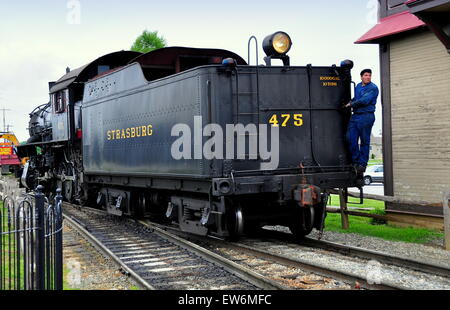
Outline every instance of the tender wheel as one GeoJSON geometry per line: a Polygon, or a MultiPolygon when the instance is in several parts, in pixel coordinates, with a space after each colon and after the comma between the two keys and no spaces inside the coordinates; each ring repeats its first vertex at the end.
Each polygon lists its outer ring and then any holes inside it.
{"type": "Polygon", "coordinates": [[[97,205],[98,192],[96,190],[92,189],[88,189],[86,185],[82,185],[82,193],[79,199],[80,204],[83,206],[93,206],[97,205]]]}
{"type": "Polygon", "coordinates": [[[145,194],[141,194],[140,196],[139,194],[139,198],[137,203],[133,209],[133,217],[137,219],[141,219],[144,218],[145,214],[146,207],[147,203],[146,199],[145,194]]]}
{"type": "Polygon", "coordinates": [[[364,185],[370,185],[372,182],[372,180],[370,176],[365,176],[364,179],[364,185]]]}
{"type": "Polygon", "coordinates": [[[312,206],[308,208],[302,208],[296,207],[298,208],[292,218],[292,222],[289,224],[289,228],[296,239],[303,239],[306,235],[310,234],[314,226],[315,212],[314,208],[312,206]]]}
{"type": "Polygon", "coordinates": [[[237,205],[237,206],[232,205],[228,210],[227,227],[230,235],[229,239],[234,241],[238,240],[241,235],[243,234],[244,230],[244,220],[241,206],[237,205]]]}

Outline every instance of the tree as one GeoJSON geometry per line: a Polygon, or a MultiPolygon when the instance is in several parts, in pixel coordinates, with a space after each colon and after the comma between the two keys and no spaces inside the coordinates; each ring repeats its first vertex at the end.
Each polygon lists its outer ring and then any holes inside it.
{"type": "Polygon", "coordinates": [[[157,31],[149,32],[148,30],[144,30],[142,34],[137,38],[131,48],[132,51],[135,51],[145,53],[161,48],[164,48],[166,45],[166,41],[162,36],[158,36],[158,32],[157,31]]]}

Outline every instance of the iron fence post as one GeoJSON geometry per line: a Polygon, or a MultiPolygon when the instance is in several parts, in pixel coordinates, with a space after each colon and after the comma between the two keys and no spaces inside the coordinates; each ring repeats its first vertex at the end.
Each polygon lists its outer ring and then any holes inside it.
{"type": "Polygon", "coordinates": [[[45,290],[45,197],[43,193],[44,188],[42,185],[38,185],[36,189],[35,199],[37,219],[37,247],[36,258],[37,290],[45,290]]]}
{"type": "Polygon", "coordinates": [[[63,241],[62,220],[63,222],[62,215],[62,197],[61,193],[62,191],[59,187],[56,191],[57,194],[55,198],[55,201],[56,229],[58,232],[56,233],[55,258],[55,273],[56,277],[55,282],[55,290],[63,290],[63,241]]]}

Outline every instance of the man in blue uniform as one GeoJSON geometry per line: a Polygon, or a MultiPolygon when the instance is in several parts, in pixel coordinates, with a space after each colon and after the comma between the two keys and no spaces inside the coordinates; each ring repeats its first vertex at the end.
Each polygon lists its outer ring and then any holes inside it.
{"type": "Polygon", "coordinates": [[[375,84],[371,82],[372,72],[370,69],[366,69],[361,72],[361,78],[362,82],[358,84],[355,90],[355,96],[345,107],[353,109],[353,114],[350,121],[347,132],[347,140],[348,142],[353,164],[357,170],[358,173],[363,174],[365,171],[368,163],[370,148],[370,140],[372,128],[375,121],[374,111],[375,113],[377,99],[379,92],[378,88],[375,84]],[[359,139],[362,143],[359,145],[359,139]]]}

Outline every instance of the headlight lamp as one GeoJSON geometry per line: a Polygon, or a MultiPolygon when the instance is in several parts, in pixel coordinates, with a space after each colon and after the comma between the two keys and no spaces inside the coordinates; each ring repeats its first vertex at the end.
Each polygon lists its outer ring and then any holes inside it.
{"type": "Polygon", "coordinates": [[[279,56],[286,55],[289,51],[291,49],[292,43],[291,39],[287,33],[280,31],[266,37],[263,42],[263,48],[267,56],[279,56]]]}

